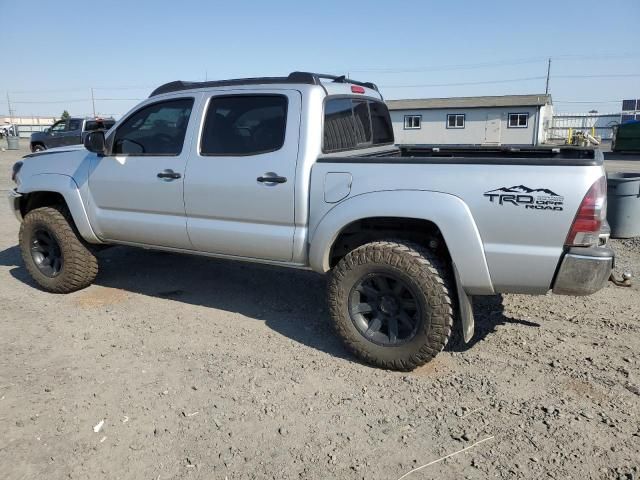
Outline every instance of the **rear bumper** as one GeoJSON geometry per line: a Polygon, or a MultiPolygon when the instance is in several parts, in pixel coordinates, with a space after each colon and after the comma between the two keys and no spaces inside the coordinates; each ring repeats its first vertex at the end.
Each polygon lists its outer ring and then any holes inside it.
{"type": "Polygon", "coordinates": [[[20,221],[22,221],[22,217],[20,207],[20,198],[23,196],[14,189],[9,191],[8,196],[8,201],[10,209],[13,211],[16,217],[20,221]]]}
{"type": "Polygon", "coordinates": [[[615,255],[613,250],[605,246],[597,247],[573,247],[563,256],[553,287],[553,293],[565,295],[582,296],[592,294],[605,287],[614,266],[615,255]]]}

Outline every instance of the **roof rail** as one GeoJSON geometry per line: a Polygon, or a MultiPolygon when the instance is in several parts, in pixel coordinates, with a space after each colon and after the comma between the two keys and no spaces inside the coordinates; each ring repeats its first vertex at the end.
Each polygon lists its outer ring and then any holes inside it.
{"type": "Polygon", "coordinates": [[[378,91],[378,87],[374,83],[357,81],[341,76],[337,76],[325,74],[295,71],[291,73],[286,77],[260,77],[211,81],[200,82],[178,81],[174,81],[161,85],[151,92],[150,97],[166,93],[185,90],[213,87],[233,86],[242,85],[277,84],[301,84],[320,85],[322,80],[331,80],[336,83],[347,83],[361,86],[378,91]]]}

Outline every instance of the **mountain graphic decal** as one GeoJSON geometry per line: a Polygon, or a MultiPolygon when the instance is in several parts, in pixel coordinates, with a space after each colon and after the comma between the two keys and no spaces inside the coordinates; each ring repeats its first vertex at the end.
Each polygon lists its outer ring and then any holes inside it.
{"type": "Polygon", "coordinates": [[[551,196],[560,196],[552,191],[548,189],[544,188],[533,189],[523,185],[516,185],[518,186],[507,187],[503,187],[486,192],[487,194],[492,193],[542,193],[551,196]]]}

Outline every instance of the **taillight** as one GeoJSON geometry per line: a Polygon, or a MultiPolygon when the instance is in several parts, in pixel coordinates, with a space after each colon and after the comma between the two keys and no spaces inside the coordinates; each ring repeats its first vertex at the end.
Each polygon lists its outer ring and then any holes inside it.
{"type": "Polygon", "coordinates": [[[352,85],[351,88],[352,93],[364,94],[365,93],[365,89],[362,86],[352,85]]]}
{"type": "Polygon", "coordinates": [[[603,176],[593,184],[586,194],[579,208],[565,242],[565,246],[593,246],[598,245],[600,229],[606,217],[606,178],[603,176]]]}

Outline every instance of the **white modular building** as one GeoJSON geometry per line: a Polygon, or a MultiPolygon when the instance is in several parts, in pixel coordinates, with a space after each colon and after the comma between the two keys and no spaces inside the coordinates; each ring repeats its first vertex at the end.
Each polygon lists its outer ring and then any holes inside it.
{"type": "Polygon", "coordinates": [[[545,143],[547,130],[551,126],[553,111],[551,96],[546,94],[534,94],[530,95],[514,95],[391,100],[386,102],[390,111],[396,142],[399,146],[414,145],[433,146],[444,145],[467,146],[533,146],[545,143]]]}

